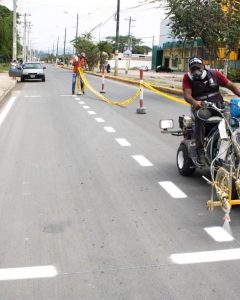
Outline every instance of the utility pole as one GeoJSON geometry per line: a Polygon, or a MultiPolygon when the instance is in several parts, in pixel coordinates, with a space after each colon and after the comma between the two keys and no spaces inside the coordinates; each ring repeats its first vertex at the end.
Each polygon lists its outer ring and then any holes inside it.
{"type": "Polygon", "coordinates": [[[63,60],[63,65],[65,65],[65,56],[66,42],[66,27],[65,29],[64,42],[64,47],[63,60]]]}
{"type": "Polygon", "coordinates": [[[12,56],[12,60],[16,60],[17,56],[17,38],[16,29],[17,31],[16,26],[16,10],[17,6],[16,1],[18,0],[13,0],[13,43],[12,56]]]}
{"type": "Polygon", "coordinates": [[[25,12],[24,17],[24,25],[23,40],[23,56],[22,58],[25,63],[26,60],[26,28],[27,24],[26,19],[27,14],[25,12]]]}
{"type": "Polygon", "coordinates": [[[26,49],[27,47],[26,54],[26,58],[28,62],[29,60],[29,42],[30,30],[31,22],[28,22],[28,34],[27,41],[27,45],[26,49]]]}
{"type": "MultiPolygon", "coordinates": [[[[131,44],[132,41],[131,36],[131,25],[132,21],[136,21],[137,20],[133,20],[131,17],[128,19],[124,19],[128,21],[129,21],[128,39],[128,48],[127,50],[129,54],[130,57],[130,54],[131,56],[130,51],[132,51],[132,49],[130,49],[132,45],[131,44]]],[[[130,62],[130,58],[128,59],[127,57],[126,60],[125,74],[128,74],[128,71],[130,62]]]]}
{"type": "Polygon", "coordinates": [[[119,44],[119,21],[120,17],[119,19],[120,7],[120,0],[117,0],[117,5],[116,22],[116,35],[115,52],[115,64],[114,75],[117,76],[118,76],[118,60],[119,44]]]}
{"type": "Polygon", "coordinates": [[[53,65],[54,55],[54,43],[53,43],[52,56],[52,63],[53,65]]]}
{"type": "MultiPolygon", "coordinates": [[[[77,13],[77,18],[76,31],[75,44],[78,37],[78,26],[79,16],[77,13]]],[[[75,55],[77,53],[77,49],[75,45],[75,55]]]]}
{"type": "Polygon", "coordinates": [[[58,55],[58,51],[59,41],[59,37],[58,35],[57,41],[56,54],[56,62],[57,64],[58,55]]]}

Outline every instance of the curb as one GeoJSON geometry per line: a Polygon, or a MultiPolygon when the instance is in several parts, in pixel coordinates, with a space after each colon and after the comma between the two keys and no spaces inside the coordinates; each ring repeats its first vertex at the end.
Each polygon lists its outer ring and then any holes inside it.
{"type": "Polygon", "coordinates": [[[4,103],[5,99],[11,92],[15,86],[16,86],[17,82],[15,79],[14,81],[10,86],[0,97],[0,105],[2,105],[4,103]]]}

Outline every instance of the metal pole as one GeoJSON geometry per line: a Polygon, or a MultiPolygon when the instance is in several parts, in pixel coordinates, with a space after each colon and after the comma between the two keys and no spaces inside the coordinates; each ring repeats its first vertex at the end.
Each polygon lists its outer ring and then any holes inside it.
{"type": "Polygon", "coordinates": [[[28,22],[28,34],[27,41],[27,45],[26,58],[28,62],[29,60],[29,40],[30,30],[30,26],[31,22],[28,22]]]}
{"type": "Polygon", "coordinates": [[[117,0],[117,5],[116,22],[116,35],[115,52],[115,64],[114,75],[117,76],[118,76],[118,60],[119,44],[119,20],[120,4],[120,0],[117,0]]]}
{"type": "Polygon", "coordinates": [[[16,1],[18,0],[13,0],[13,43],[12,56],[12,60],[16,60],[17,56],[17,46],[16,29],[16,6],[17,8],[16,1]]]}
{"type": "Polygon", "coordinates": [[[59,39],[59,35],[57,41],[56,55],[56,62],[57,64],[58,55],[58,51],[59,39]]]}
{"type": "Polygon", "coordinates": [[[27,23],[26,22],[26,18],[27,14],[25,12],[24,17],[24,25],[23,40],[23,56],[22,58],[24,63],[26,60],[26,27],[27,23]]]}
{"type": "Polygon", "coordinates": [[[66,27],[65,29],[64,42],[64,47],[63,60],[63,65],[65,65],[65,55],[66,41],[66,27]]]}

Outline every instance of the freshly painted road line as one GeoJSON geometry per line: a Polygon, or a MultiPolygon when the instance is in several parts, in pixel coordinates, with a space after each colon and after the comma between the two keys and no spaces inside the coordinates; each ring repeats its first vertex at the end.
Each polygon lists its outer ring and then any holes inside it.
{"type": "Polygon", "coordinates": [[[207,227],[203,229],[216,241],[219,242],[226,242],[233,241],[234,239],[224,228],[220,227],[207,227]]]}
{"type": "Polygon", "coordinates": [[[114,128],[110,127],[104,127],[105,130],[110,133],[116,132],[116,130],[114,128]]]}
{"type": "Polygon", "coordinates": [[[105,120],[101,118],[95,118],[96,121],[100,123],[106,122],[105,121],[105,120]]]}
{"type": "Polygon", "coordinates": [[[173,182],[169,181],[165,181],[161,182],[158,182],[165,190],[167,192],[174,198],[187,198],[187,195],[180,190],[173,182]]]}
{"type": "Polygon", "coordinates": [[[126,139],[122,138],[117,138],[115,139],[121,146],[125,147],[126,146],[131,146],[131,145],[126,139]]]}
{"type": "Polygon", "coordinates": [[[91,107],[84,105],[83,108],[85,109],[89,109],[91,107]]]}
{"type": "Polygon", "coordinates": [[[51,265],[46,265],[48,266],[38,266],[30,267],[16,268],[0,269],[0,279],[1,281],[6,280],[15,280],[26,279],[43,278],[47,278],[54,277],[57,275],[57,271],[55,267],[51,265]]]}
{"type": "Polygon", "coordinates": [[[89,114],[92,115],[96,115],[96,112],[92,111],[88,111],[89,114]]]}
{"type": "Polygon", "coordinates": [[[16,99],[16,97],[11,97],[9,101],[3,110],[0,114],[0,127],[6,117],[8,113],[13,105],[16,99]]]}
{"type": "Polygon", "coordinates": [[[40,98],[42,96],[38,95],[34,95],[30,96],[27,95],[23,97],[26,98],[40,98]]]}
{"type": "Polygon", "coordinates": [[[237,249],[218,250],[214,251],[196,252],[189,253],[173,254],[169,257],[174,263],[179,264],[189,264],[202,263],[217,262],[222,261],[239,260],[240,258],[240,248],[235,248],[237,249]]]}
{"type": "Polygon", "coordinates": [[[145,167],[149,166],[153,166],[153,164],[147,159],[142,155],[135,155],[131,156],[142,166],[145,167]]]}

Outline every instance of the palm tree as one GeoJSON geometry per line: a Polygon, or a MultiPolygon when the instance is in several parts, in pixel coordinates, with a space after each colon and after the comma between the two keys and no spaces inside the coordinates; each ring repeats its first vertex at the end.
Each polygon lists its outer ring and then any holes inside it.
{"type": "Polygon", "coordinates": [[[111,59],[113,50],[112,46],[109,42],[105,41],[102,41],[97,44],[97,45],[99,52],[99,62],[100,72],[103,71],[105,61],[107,60],[105,59],[111,59]]]}

